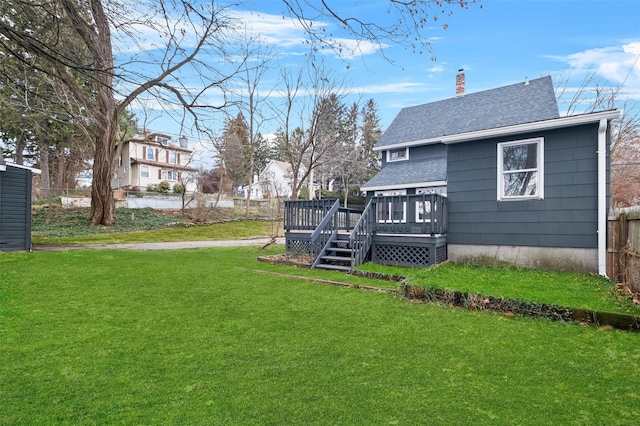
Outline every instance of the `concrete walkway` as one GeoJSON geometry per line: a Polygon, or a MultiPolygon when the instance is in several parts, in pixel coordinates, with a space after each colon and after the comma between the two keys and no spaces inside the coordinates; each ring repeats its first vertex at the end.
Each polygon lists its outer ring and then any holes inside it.
{"type": "MultiPolygon", "coordinates": [[[[266,237],[254,238],[234,240],[198,241],[172,242],[144,243],[103,244],[87,245],[40,245],[34,244],[31,251],[61,251],[79,249],[120,249],[143,250],[172,250],[192,248],[221,247],[248,246],[262,246],[270,242],[272,238],[266,237]]],[[[285,238],[283,237],[277,237],[274,244],[285,244],[285,238]]]]}

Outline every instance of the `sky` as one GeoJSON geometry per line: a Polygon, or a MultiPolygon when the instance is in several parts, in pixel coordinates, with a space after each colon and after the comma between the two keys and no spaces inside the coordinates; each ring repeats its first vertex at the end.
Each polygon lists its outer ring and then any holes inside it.
{"type": "MultiPolygon", "coordinates": [[[[382,129],[386,129],[400,110],[404,107],[455,97],[455,76],[459,69],[465,70],[467,94],[549,75],[553,76],[555,85],[566,85],[568,93],[580,86],[585,77],[592,72],[602,86],[623,87],[618,97],[640,103],[640,0],[489,0],[470,5],[466,11],[456,6],[452,8],[453,14],[429,23],[423,34],[431,43],[430,50],[418,54],[409,46],[385,42],[382,47],[362,42],[355,51],[353,37],[343,32],[325,17],[319,16],[313,23],[316,28],[324,28],[347,47],[341,55],[326,48],[321,56],[326,67],[337,77],[344,80],[347,103],[374,99],[378,106],[382,129]]],[[[231,13],[254,34],[258,34],[276,55],[278,67],[300,67],[308,49],[304,32],[296,22],[287,18],[282,0],[255,0],[242,2],[231,13]]],[[[370,21],[388,22],[388,0],[328,0],[342,16],[360,16],[370,21]]],[[[160,119],[150,122],[150,130],[176,135],[184,131],[174,121],[160,119]]],[[[263,79],[262,94],[279,85],[279,72],[274,69],[263,79]]],[[[194,143],[199,137],[193,136],[191,145],[206,157],[210,155],[206,146],[194,143]]],[[[221,114],[211,119],[212,127],[221,127],[225,116],[221,114]]],[[[276,123],[265,125],[263,133],[275,131],[276,123]]],[[[559,103],[561,115],[566,111],[566,104],[559,103]]],[[[308,1],[318,4],[319,0],[308,1]]]]}

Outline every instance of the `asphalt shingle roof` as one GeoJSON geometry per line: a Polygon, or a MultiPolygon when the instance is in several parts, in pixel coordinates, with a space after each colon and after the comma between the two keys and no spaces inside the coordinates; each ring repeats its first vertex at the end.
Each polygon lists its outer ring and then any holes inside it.
{"type": "Polygon", "coordinates": [[[531,80],[526,85],[524,82],[457,97],[410,107],[402,109],[376,144],[378,148],[404,143],[470,132],[558,118],[559,114],[551,77],[548,76],[531,80]]]}
{"type": "Polygon", "coordinates": [[[447,158],[442,156],[419,160],[415,160],[392,162],[386,164],[380,172],[379,172],[360,189],[367,190],[367,188],[377,188],[392,185],[408,185],[429,182],[445,181],[447,169],[447,158]]]}

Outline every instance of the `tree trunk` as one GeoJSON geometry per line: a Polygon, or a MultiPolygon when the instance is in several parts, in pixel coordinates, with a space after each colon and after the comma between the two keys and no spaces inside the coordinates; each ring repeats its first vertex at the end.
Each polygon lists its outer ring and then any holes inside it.
{"type": "Polygon", "coordinates": [[[115,203],[112,192],[111,183],[115,154],[114,144],[117,127],[117,119],[112,119],[111,123],[107,123],[103,129],[99,129],[96,136],[96,148],[93,167],[93,179],[91,195],[91,211],[88,218],[94,225],[112,226],[115,221],[115,203]]]}
{"type": "Polygon", "coordinates": [[[41,197],[47,199],[51,194],[51,184],[49,166],[49,150],[48,146],[44,146],[40,148],[40,167],[41,171],[40,184],[40,189],[41,197]]]}
{"type": "Polygon", "coordinates": [[[55,186],[60,194],[65,194],[65,190],[69,188],[65,188],[65,160],[64,149],[60,147],[56,147],[56,162],[55,166],[57,170],[55,175],[56,177],[55,186]]]}
{"type": "Polygon", "coordinates": [[[20,132],[16,140],[15,160],[15,164],[22,165],[24,164],[23,152],[26,144],[24,138],[23,134],[24,133],[20,132]]]}

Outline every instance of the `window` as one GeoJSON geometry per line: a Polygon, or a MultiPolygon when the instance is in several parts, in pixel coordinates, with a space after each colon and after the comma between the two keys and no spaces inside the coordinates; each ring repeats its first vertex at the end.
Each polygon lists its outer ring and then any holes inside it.
{"type": "Polygon", "coordinates": [[[407,160],[409,156],[408,149],[409,148],[400,148],[398,149],[391,149],[387,151],[387,161],[389,162],[407,160]]]}
{"type": "Polygon", "coordinates": [[[147,165],[141,165],[140,168],[140,176],[144,178],[148,178],[150,173],[149,166],[147,165]]]}
{"type": "Polygon", "coordinates": [[[123,161],[122,153],[121,153],[118,158],[118,167],[122,167],[123,161]]]}
{"type": "Polygon", "coordinates": [[[406,190],[401,190],[397,191],[392,191],[376,192],[375,197],[383,197],[377,204],[377,218],[378,222],[395,223],[402,223],[406,222],[406,196],[406,190]]]}
{"type": "Polygon", "coordinates": [[[146,159],[149,160],[155,160],[155,156],[154,149],[151,147],[147,147],[146,150],[146,159]]]}
{"type": "Polygon", "coordinates": [[[437,194],[439,190],[438,188],[436,189],[420,189],[416,190],[416,194],[426,194],[424,200],[416,201],[416,216],[415,221],[418,223],[426,222],[427,223],[431,222],[431,214],[433,209],[434,216],[434,220],[437,221],[437,204],[435,201],[435,197],[432,197],[428,194],[437,194]]]}
{"type": "Polygon", "coordinates": [[[162,170],[161,175],[161,179],[164,180],[170,181],[174,181],[178,180],[178,175],[177,171],[174,171],[162,170]]]}
{"type": "Polygon", "coordinates": [[[543,138],[518,141],[499,143],[497,155],[498,161],[498,200],[542,199],[544,190],[544,174],[543,170],[544,156],[543,138]]]}
{"type": "Polygon", "coordinates": [[[177,160],[177,153],[173,151],[170,151],[168,154],[168,162],[172,164],[176,164],[177,160]]]}

